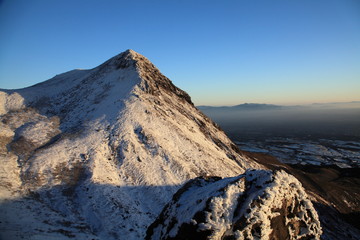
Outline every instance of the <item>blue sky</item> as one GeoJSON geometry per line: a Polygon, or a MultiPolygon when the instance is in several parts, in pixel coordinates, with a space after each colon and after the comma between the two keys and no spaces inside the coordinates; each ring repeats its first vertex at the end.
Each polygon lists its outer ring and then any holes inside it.
{"type": "Polygon", "coordinates": [[[88,0],[84,1],[10,0],[0,1],[0,88],[19,88],[29,86],[46,80],[57,74],[77,68],[93,68],[113,56],[127,49],[132,49],[146,56],[167,76],[178,86],[188,92],[196,105],[232,105],[248,102],[283,104],[299,104],[315,102],[349,101],[360,100],[360,2],[356,0],[240,0],[214,1],[174,0],[134,1],[88,0]]]}

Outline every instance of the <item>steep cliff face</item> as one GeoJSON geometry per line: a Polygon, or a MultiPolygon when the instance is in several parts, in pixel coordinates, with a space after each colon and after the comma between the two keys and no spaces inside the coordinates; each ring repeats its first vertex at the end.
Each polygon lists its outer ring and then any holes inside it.
{"type": "Polygon", "coordinates": [[[14,239],[30,236],[39,239],[52,237],[84,239],[144,239],[146,229],[155,219],[182,184],[192,178],[211,176],[230,177],[242,174],[248,167],[257,168],[261,166],[244,157],[222,131],[209,119],[196,109],[187,93],[179,89],[148,60],[131,49],[118,55],[92,70],[75,70],[59,75],[47,81],[28,88],[16,90],[1,90],[0,95],[1,132],[0,137],[0,173],[1,183],[0,187],[1,205],[0,212],[2,237],[14,239]]]}

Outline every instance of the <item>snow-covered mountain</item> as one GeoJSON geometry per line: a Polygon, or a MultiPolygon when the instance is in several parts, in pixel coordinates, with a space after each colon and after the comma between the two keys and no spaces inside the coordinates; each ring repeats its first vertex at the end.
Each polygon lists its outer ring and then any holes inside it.
{"type": "Polygon", "coordinates": [[[25,89],[1,92],[1,141],[2,145],[1,160],[1,195],[10,205],[2,208],[2,221],[9,221],[6,230],[10,236],[13,230],[18,234],[28,235],[33,234],[40,235],[58,230],[58,222],[67,223],[63,227],[64,232],[77,232],[76,238],[84,237],[89,234],[104,239],[120,238],[141,239],[149,225],[176,191],[185,181],[200,176],[212,175],[226,177],[237,175],[249,167],[258,167],[255,163],[250,162],[239,154],[237,148],[215,124],[195,108],[188,94],[174,86],[149,60],[129,49],[92,70],[75,70],[57,76],[47,81],[25,89]],[[42,213],[50,215],[45,218],[39,211],[44,207],[49,208],[42,213]],[[22,226],[22,234],[15,231],[18,226],[22,226]],[[37,200],[27,198],[29,194],[35,195],[37,200]],[[28,217],[19,218],[18,214],[24,214],[28,217]],[[31,210],[26,208],[32,204],[31,210]]]}
{"type": "Polygon", "coordinates": [[[31,87],[17,90],[0,90],[0,162],[0,226],[2,239],[144,239],[148,228],[155,220],[176,192],[189,180],[199,177],[206,179],[213,175],[227,179],[244,173],[246,169],[253,168],[260,169],[264,167],[244,156],[219,127],[194,107],[188,94],[175,86],[145,57],[131,50],[127,50],[91,70],[73,70],[31,87]]]}

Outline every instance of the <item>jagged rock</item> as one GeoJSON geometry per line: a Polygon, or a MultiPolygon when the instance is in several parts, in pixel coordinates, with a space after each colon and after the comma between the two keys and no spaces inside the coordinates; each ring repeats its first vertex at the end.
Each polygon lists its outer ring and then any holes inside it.
{"type": "Polygon", "coordinates": [[[181,188],[174,196],[172,200],[163,210],[157,219],[147,230],[146,240],[175,239],[279,239],[320,239],[322,231],[317,213],[300,183],[297,179],[283,171],[249,170],[244,174],[237,177],[225,178],[214,177],[206,178],[200,177],[190,181],[181,188]]]}

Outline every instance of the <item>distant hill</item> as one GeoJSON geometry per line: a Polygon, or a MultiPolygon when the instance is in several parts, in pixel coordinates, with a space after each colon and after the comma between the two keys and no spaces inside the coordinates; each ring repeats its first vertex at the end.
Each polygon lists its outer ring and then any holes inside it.
{"type": "Polygon", "coordinates": [[[241,104],[233,106],[197,106],[198,109],[203,110],[270,110],[286,108],[285,106],[276,105],[270,104],[249,103],[243,103],[245,104],[241,104]]]}
{"type": "Polygon", "coordinates": [[[207,106],[203,105],[197,106],[197,108],[203,111],[210,111],[214,110],[219,111],[225,111],[244,110],[248,111],[248,110],[252,111],[257,110],[278,110],[293,109],[297,109],[304,108],[302,109],[319,108],[360,108],[360,101],[352,101],[350,102],[341,102],[319,103],[315,103],[304,105],[286,105],[288,106],[280,105],[269,104],[259,103],[245,103],[237,105],[231,106],[207,106]]]}

